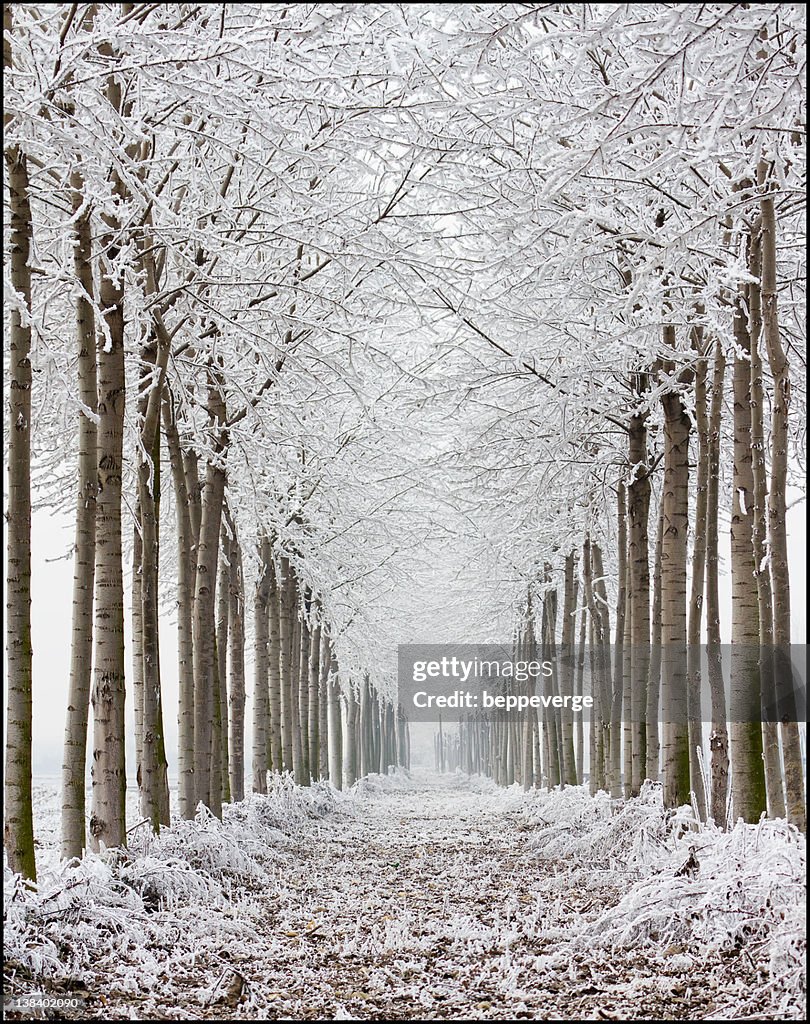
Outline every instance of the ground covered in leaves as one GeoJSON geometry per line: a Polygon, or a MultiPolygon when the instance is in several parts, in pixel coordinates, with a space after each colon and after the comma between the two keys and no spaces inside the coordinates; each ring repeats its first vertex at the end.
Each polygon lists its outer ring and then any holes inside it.
{"type": "Polygon", "coordinates": [[[665,812],[655,787],[621,806],[577,788],[550,795],[498,789],[486,779],[400,774],[370,777],[344,795],[323,784],[303,790],[278,777],[270,794],[227,808],[223,824],[202,813],[195,822],[179,822],[156,839],[136,828],[126,859],[89,856],[75,866],[59,866],[44,834],[39,889],[33,893],[6,872],[5,996],[35,992],[78,996],[84,1005],[65,1017],[111,1019],[552,1019],[802,1019],[805,1005],[804,839],[784,823],[741,824],[729,834],[689,823],[689,811],[665,812]]]}

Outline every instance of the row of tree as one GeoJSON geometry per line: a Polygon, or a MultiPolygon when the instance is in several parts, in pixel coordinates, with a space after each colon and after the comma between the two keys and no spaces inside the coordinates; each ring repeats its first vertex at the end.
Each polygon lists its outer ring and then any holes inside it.
{"type": "MultiPolygon", "coordinates": [[[[677,348],[673,325],[664,324],[659,359],[626,378],[626,453],[610,504],[615,517],[616,585],[612,621],[602,549],[587,532],[581,549],[569,551],[557,572],[562,590],[561,622],[558,627],[558,586],[547,564],[528,595],[516,647],[554,658],[559,646],[563,664],[556,693],[572,693],[576,676],[580,695],[587,642],[594,707],[588,763],[591,789],[608,788],[614,797],[637,795],[643,780],[662,778],[669,807],[694,799],[699,813],[723,824],[737,817],[756,822],[764,812],[806,828],[802,745],[799,725],[801,678],[794,680],[791,659],[790,571],[786,523],[791,382],[788,358],[779,323],[775,190],[770,167],[760,160],[757,185],[744,181],[739,191],[741,210],[738,244],[745,258],[745,279],[727,293],[724,326],[708,332],[696,307],[686,331],[692,352],[688,361],[670,358],[677,348]],[[730,681],[724,679],[719,591],[721,454],[727,407],[732,445],[732,503],[729,536],[732,600],[730,681]],[[702,722],[711,718],[708,780],[704,771],[702,722]],[[730,371],[723,336],[733,338],[730,371]],[[701,654],[704,637],[708,645],[707,674],[701,654]],[[709,708],[702,675],[708,674],[709,708]],[[653,503],[656,472],[659,501],[653,503]]],[[[582,728],[575,746],[573,713],[546,711],[541,727],[537,715],[526,717],[525,729],[509,717],[493,725],[473,718],[462,727],[460,764],[490,773],[502,784],[573,784],[583,779],[582,728]]]]}
{"type": "MultiPolygon", "coordinates": [[[[712,28],[722,36],[705,53],[677,15],[666,25],[677,37],[668,43],[655,16],[641,32],[653,53],[645,75],[635,75],[641,55],[626,48],[628,25],[622,18],[602,21],[581,58],[592,62],[603,82],[591,92],[593,114],[561,122],[579,137],[574,144],[555,118],[565,169],[544,151],[536,207],[522,206],[529,224],[545,220],[532,285],[512,287],[466,323],[488,344],[503,347],[511,325],[549,322],[549,302],[558,310],[555,327],[580,358],[579,374],[568,370],[572,357],[538,359],[541,350],[512,335],[520,368],[544,394],[543,420],[564,424],[554,450],[588,469],[571,471],[542,506],[553,522],[544,529],[521,517],[528,539],[511,545],[536,565],[526,593],[515,599],[518,645],[573,652],[576,632],[590,648],[595,706],[588,759],[591,786],[632,796],[645,778],[661,778],[668,807],[694,799],[700,813],[755,821],[765,812],[806,827],[802,740],[793,693],[787,500],[791,462],[804,466],[796,431],[803,407],[804,331],[794,309],[804,271],[789,254],[802,235],[792,217],[805,201],[801,193],[802,88],[795,77],[803,61],[803,34],[789,5],[775,9],[747,7],[742,22],[718,6],[712,28]],[[731,578],[730,678],[723,679],[719,574],[728,530],[731,578]],[[545,310],[534,319],[530,308],[541,277],[545,310]],[[711,725],[704,778],[702,720],[711,725]],[[661,68],[678,53],[686,63],[678,72],[661,68]],[[551,232],[567,239],[567,251],[545,241],[551,232]],[[733,101],[722,84],[724,74],[738,92],[733,101]],[[702,666],[701,641],[708,642],[707,670],[702,666]],[[712,115],[697,110],[700,103],[717,104],[712,115]],[[754,82],[770,96],[754,96],[754,82]]],[[[537,723],[471,721],[462,730],[461,750],[503,783],[543,779],[550,786],[583,778],[571,721],[564,715],[537,723]]],[[[527,415],[529,405],[509,420],[509,434],[526,433],[519,454],[550,435],[527,415]]],[[[555,103],[547,78],[533,95],[555,103]]],[[[463,315],[464,302],[446,294],[446,305],[463,315]]],[[[590,17],[585,13],[579,30],[588,35],[590,17]]]]}
{"type": "MultiPolygon", "coordinates": [[[[790,573],[786,524],[791,378],[780,327],[777,281],[777,232],[772,167],[760,160],[756,181],[743,181],[738,191],[741,209],[738,245],[745,258],[746,278],[726,294],[725,334],[733,338],[731,370],[720,330],[707,332],[697,307],[687,332],[693,355],[686,365],[669,357],[677,350],[674,326],[664,324],[659,359],[626,379],[626,468],[616,481],[614,502],[617,582],[613,626],[601,548],[587,534],[581,551],[568,551],[563,567],[561,632],[557,633],[557,586],[538,578],[543,613],[534,616],[531,590],[517,643],[553,656],[559,641],[568,670],[559,675],[559,693],[571,693],[576,661],[582,671],[586,638],[591,650],[594,710],[590,749],[590,788],[607,788],[615,797],[637,795],[643,780],[662,778],[668,807],[695,799],[699,813],[725,825],[730,815],[754,822],[765,812],[806,828],[802,748],[794,683],[791,659],[790,573]],[[719,590],[720,470],[724,409],[730,406],[733,444],[730,556],[732,599],[730,708],[723,676],[719,590]],[[707,639],[710,708],[701,705],[701,640],[707,639]],[[652,483],[656,469],[661,475],[654,544],[650,541],[652,483]],[[702,723],[710,713],[710,782],[704,776],[702,723]],[[660,403],[657,446],[650,447],[649,424],[656,398],[660,403]],[[580,654],[574,657],[578,615],[580,654]],[[661,379],[678,386],[661,393],[661,379]]],[[[524,736],[513,722],[484,743],[463,738],[462,749],[488,751],[483,762],[500,782],[545,780],[549,786],[582,781],[583,758],[574,759],[573,717],[548,712],[543,725],[547,753],[541,767],[538,719],[527,718],[524,736]]]]}
{"type": "MultiPolygon", "coordinates": [[[[34,876],[31,761],[34,679],[30,629],[32,500],[75,517],[73,627],[64,768],[64,854],[76,856],[85,844],[84,772],[93,767],[89,841],[95,848],[125,843],[125,701],[132,700],[142,813],[157,827],[169,819],[167,717],[158,637],[173,607],[177,625],[179,809],[185,816],[241,796],[248,762],[253,789],[264,790],[267,768],[349,784],[363,772],[408,760],[408,736],[395,696],[398,642],[507,636],[519,620],[521,643],[570,645],[583,631],[600,658],[599,708],[589,757],[593,784],[631,791],[659,768],[652,706],[660,690],[645,645],[660,637],[665,652],[721,628],[717,581],[724,510],[732,504],[733,639],[739,647],[790,642],[785,488],[802,455],[801,408],[801,329],[802,19],[796,5],[637,5],[631,11],[560,5],[349,5],[34,4],[5,6],[8,392],[8,685],[5,844],[11,866],[34,876]],[[127,613],[133,650],[123,649],[127,613]]],[[[790,721],[763,730],[738,728],[713,701],[713,779],[707,805],[720,807],[728,748],[735,813],[754,818],[765,805],[802,823],[799,732],[790,721]]],[[[540,728],[517,738],[511,769],[521,778],[528,749],[552,786],[582,771],[582,732],[563,720],[537,759],[540,728]]],[[[670,804],[697,790],[697,738],[680,724],[662,735],[664,786],[670,804]]],[[[660,689],[664,718],[697,720],[689,666],[664,656],[660,689]]]]}
{"type": "MultiPolygon", "coordinates": [[[[168,5],[160,11],[124,5],[5,6],[5,65],[16,85],[6,123],[12,143],[6,150],[9,213],[11,421],[9,512],[9,674],[5,838],[9,863],[30,877],[35,875],[31,790],[32,652],[30,638],[32,322],[39,299],[48,318],[48,283],[35,295],[31,251],[36,242],[58,268],[47,282],[60,278],[73,302],[75,348],[64,355],[75,368],[78,444],[72,648],[63,774],[62,854],[126,844],[125,679],[131,679],[135,726],[135,767],[142,815],[157,829],[171,820],[159,649],[161,579],[166,583],[160,504],[173,497],[175,533],[170,566],[176,589],[178,668],[178,802],[181,815],[192,818],[201,803],[220,816],[222,801],[244,797],[246,616],[252,604],[253,690],[252,789],[266,793],[268,770],[291,771],[302,784],[322,777],[349,786],[362,774],[408,761],[407,732],[393,703],[361,672],[340,680],[328,609],[307,574],[304,554],[284,526],[306,530],[299,494],[282,495],[272,514],[252,523],[259,564],[252,601],[243,577],[241,527],[231,508],[238,498],[227,456],[262,428],[258,413],[311,328],[291,326],[299,300],[288,296],[291,285],[257,283],[249,292],[247,312],[283,294],[272,321],[288,319],[277,342],[266,345],[242,324],[236,330],[235,365],[226,365],[228,306],[213,308],[217,271],[231,242],[221,240],[218,221],[225,220],[234,239],[250,239],[260,213],[244,204],[273,195],[278,168],[270,159],[261,182],[254,173],[265,110],[250,133],[246,127],[261,72],[239,72],[233,110],[194,109],[198,78],[170,98],[162,76],[148,80],[156,48],[182,39],[181,25],[218,33],[214,18],[198,9],[168,5]],[[33,97],[24,88],[32,68],[48,74],[50,82],[33,97]],[[236,149],[214,168],[212,155],[233,129],[236,149]],[[203,207],[230,194],[239,193],[228,213],[206,214],[203,207]],[[84,806],[89,724],[91,736],[92,807],[84,806]],[[131,611],[131,675],[127,672],[124,642],[126,607],[131,611]],[[161,492],[162,466],[168,460],[173,494],[161,492]],[[45,128],[38,138],[14,142],[38,121],[45,128]],[[132,558],[131,591],[126,596],[125,554],[132,558]],[[175,115],[174,132],[160,130],[162,117],[175,115]],[[131,509],[131,543],[125,538],[125,509],[131,509]],[[48,219],[53,207],[66,218],[48,219]]],[[[289,281],[302,286],[332,262],[297,242],[289,281]]],[[[304,122],[297,161],[335,124],[309,122],[314,102],[290,112],[294,123],[304,122]]],[[[199,35],[190,35],[190,56],[181,42],[172,70],[192,67],[199,35]]],[[[236,66],[222,66],[217,46],[205,69],[223,83],[236,66]]],[[[351,277],[337,287],[345,301],[358,285],[351,277]]],[[[306,189],[317,203],[316,179],[308,167],[306,189]]],[[[278,34],[271,22],[287,8],[272,12],[261,34],[278,34]]],[[[243,12],[232,13],[234,32],[242,28],[243,12]]],[[[297,444],[294,460],[308,458],[304,443],[297,444]]],[[[59,300],[57,317],[72,314],[59,300]]]]}

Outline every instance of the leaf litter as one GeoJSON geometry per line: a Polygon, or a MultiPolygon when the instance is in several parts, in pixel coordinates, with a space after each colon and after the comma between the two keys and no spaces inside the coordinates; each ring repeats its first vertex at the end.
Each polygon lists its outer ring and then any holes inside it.
{"type": "Polygon", "coordinates": [[[81,994],[86,1000],[75,1019],[681,1019],[686,1020],[803,1019],[806,1002],[805,841],[795,828],[779,820],[738,826],[727,833],[693,820],[690,809],[664,810],[659,787],[647,784],[639,797],[620,803],[577,786],[551,793],[499,788],[486,778],[457,775],[434,776],[401,770],[388,776],[370,776],[342,794],[326,783],[297,788],[287,776],[274,776],[269,793],[226,806],[222,823],[201,808],[194,821],[178,821],[156,837],[136,827],[126,854],[86,855],[80,862],[60,863],[56,846],[56,794],[42,794],[38,886],[34,890],[5,870],[5,995],[36,992],[81,994]]]}

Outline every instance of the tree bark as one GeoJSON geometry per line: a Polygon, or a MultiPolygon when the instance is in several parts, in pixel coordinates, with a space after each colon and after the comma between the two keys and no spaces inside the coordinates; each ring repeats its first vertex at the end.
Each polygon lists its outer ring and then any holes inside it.
{"type": "Polygon", "coordinates": [[[733,806],[735,818],[755,823],[766,809],[766,799],[760,714],[759,643],[759,621],[752,532],[754,493],[752,466],[750,336],[741,295],[737,294],[734,306],[734,332],[736,347],[733,376],[734,414],[734,459],[731,534],[732,610],[731,717],[730,734],[733,806]]]}
{"type": "MultiPolygon", "coordinates": [[[[4,842],[10,869],[29,879],[36,879],[32,810],[31,767],[32,721],[31,559],[31,493],[30,470],[31,387],[32,383],[30,314],[32,307],[31,271],[29,265],[32,231],[27,157],[16,144],[5,150],[9,197],[9,262],[13,299],[9,315],[9,391],[6,616],[7,660],[7,703],[5,781],[4,842]]],[[[11,68],[12,4],[4,4],[4,68],[11,68]]]]}
{"type": "MultiPolygon", "coordinates": [[[[586,654],[587,620],[588,614],[587,609],[583,606],[580,611],[580,622],[576,669],[576,679],[575,694],[583,697],[584,674],[586,654]]],[[[584,713],[581,711],[576,714],[575,720],[576,734],[576,753],[577,784],[582,785],[584,781],[584,713]]],[[[541,766],[538,761],[537,767],[538,777],[541,770],[541,766]]]]}
{"type": "Polygon", "coordinates": [[[296,684],[296,696],[298,712],[298,742],[295,772],[296,780],[300,785],[308,786],[311,782],[309,756],[310,751],[309,740],[309,698],[310,690],[309,677],[310,631],[308,619],[310,612],[311,602],[308,588],[303,588],[300,598],[296,684]]]}
{"type": "Polygon", "coordinates": [[[211,697],[212,712],[210,757],[209,764],[210,782],[210,800],[207,805],[212,814],[216,817],[221,818],[222,797],[222,718],[221,685],[216,631],[214,631],[213,640],[213,691],[211,697]]]}
{"type": "MultiPolygon", "coordinates": [[[[632,610],[628,596],[628,604],[624,623],[622,669],[623,686],[618,695],[625,706],[625,720],[627,724],[622,745],[624,774],[624,782],[623,793],[632,795],[633,791],[632,786],[632,731],[630,725],[632,717],[632,639],[631,635],[632,623],[632,610]]],[[[625,569],[626,589],[629,596],[631,587],[629,557],[627,557],[625,569]]]]}
{"type": "Polygon", "coordinates": [[[280,618],[282,594],[278,584],[276,571],[273,567],[269,600],[269,637],[268,706],[266,748],[270,750],[266,767],[280,773],[283,769],[281,714],[281,695],[280,618]]]}
{"type": "Polygon", "coordinates": [[[220,546],[220,560],[218,574],[215,639],[216,643],[217,677],[217,689],[214,697],[218,704],[219,759],[212,759],[212,765],[218,764],[221,799],[222,803],[230,802],[230,756],[228,702],[228,654],[231,569],[230,562],[232,542],[227,504],[225,500],[223,507],[220,546]]]}
{"type": "Polygon", "coordinates": [[[624,790],[622,786],[622,769],[624,746],[622,742],[622,707],[629,713],[630,697],[630,679],[624,674],[625,650],[625,622],[627,615],[627,530],[626,491],[624,482],[620,480],[617,490],[617,592],[613,679],[613,690],[611,696],[610,723],[610,790],[612,799],[621,799],[622,795],[631,796],[631,779],[632,741],[629,736],[630,728],[629,714],[626,714],[626,740],[629,740],[630,756],[625,759],[624,790]]]}
{"type": "Polygon", "coordinates": [[[370,712],[369,707],[370,695],[367,677],[360,687],[359,701],[360,723],[360,731],[358,739],[360,765],[359,772],[359,777],[365,777],[371,770],[370,731],[370,712]]]}
{"type": "Polygon", "coordinates": [[[654,782],[659,780],[660,741],[659,719],[660,709],[662,649],[662,560],[664,525],[664,505],[662,500],[658,508],[656,543],[654,559],[654,582],[651,619],[651,645],[645,717],[646,723],[646,777],[654,782]]]}
{"type": "Polygon", "coordinates": [[[87,740],[92,669],[94,573],[95,567],[95,516],[97,485],[96,447],[97,435],[94,418],[97,412],[97,393],[92,234],[90,207],[85,208],[84,183],[80,174],[75,170],[71,176],[72,204],[74,216],[74,272],[78,285],[76,304],[77,349],[77,378],[79,397],[83,407],[79,414],[78,486],[76,513],[72,635],[70,676],[63,759],[62,784],[61,852],[64,859],[80,857],[85,847],[85,782],[87,759],[87,740]]]}
{"type": "MultiPolygon", "coordinates": [[[[94,678],[92,700],[94,716],[91,833],[93,850],[126,845],[124,602],[121,525],[122,457],[126,393],[124,338],[124,295],[119,264],[123,229],[116,214],[102,213],[103,231],[98,243],[101,256],[99,300],[103,313],[104,328],[99,338],[97,357],[99,395],[98,414],[98,491],[96,519],[94,678]]],[[[106,87],[106,100],[117,118],[121,116],[121,80],[111,74],[106,87]]],[[[124,203],[127,192],[115,168],[109,173],[114,194],[124,203]]],[[[112,56],[109,46],[99,47],[112,56]]]]}
{"type": "MultiPolygon", "coordinates": [[[[756,281],[748,283],[745,289],[750,322],[751,356],[750,367],[751,429],[753,496],[752,538],[759,622],[759,663],[763,710],[776,696],[773,638],[773,602],[768,564],[767,517],[767,470],[764,429],[764,390],[760,346],[762,327],[760,286],[761,254],[759,228],[755,225],[749,236],[749,270],[756,281]]],[[[765,715],[762,722],[766,796],[769,816],[782,818],[786,816],[778,721],[765,715]]]]}
{"type": "Polygon", "coordinates": [[[193,553],[192,564],[196,572],[197,554],[197,547],[199,543],[202,513],[202,485],[199,472],[199,462],[197,454],[194,450],[189,448],[183,452],[183,461],[186,477],[186,487],[188,498],[189,521],[193,543],[193,553]]]}
{"type": "Polygon", "coordinates": [[[329,775],[331,783],[338,789],[342,789],[344,784],[343,775],[343,719],[339,680],[336,661],[332,650],[330,658],[330,670],[327,683],[329,698],[329,775]]]}
{"type": "MultiPolygon", "coordinates": [[[[561,767],[560,721],[552,706],[545,709],[545,729],[548,742],[548,788],[557,788],[561,782],[561,767]]],[[[548,660],[556,663],[556,639],[557,593],[556,588],[550,588],[544,595],[542,613],[543,660],[548,660]]],[[[514,780],[514,739],[510,728],[508,732],[509,739],[507,767],[507,785],[511,785],[514,780]]],[[[546,678],[546,697],[555,697],[553,676],[546,678]]],[[[507,724],[511,726],[513,715],[507,715],[507,724]]],[[[545,568],[547,575],[549,567],[545,568]]]]}
{"type": "Polygon", "coordinates": [[[608,769],[610,750],[609,724],[611,715],[612,693],[611,668],[609,647],[610,639],[610,618],[601,547],[593,541],[590,548],[592,562],[591,611],[595,629],[594,641],[596,646],[597,676],[595,683],[599,691],[600,727],[598,731],[598,788],[608,788],[608,769]]]}
{"type": "Polygon", "coordinates": [[[235,803],[244,799],[245,764],[244,749],[245,723],[244,593],[243,572],[241,550],[235,528],[235,524],[231,523],[232,535],[230,548],[229,609],[229,631],[230,655],[229,659],[230,723],[230,797],[235,803]]]}
{"type": "Polygon", "coordinates": [[[291,712],[290,727],[292,735],[292,767],[296,784],[304,785],[304,748],[301,726],[301,713],[300,696],[301,682],[302,624],[300,606],[300,592],[297,579],[293,583],[291,636],[290,705],[291,712]]]}
{"type": "Polygon", "coordinates": [[[293,645],[293,617],[295,588],[290,561],[283,555],[280,560],[279,599],[279,644],[281,713],[282,759],[283,771],[293,771],[293,727],[292,712],[293,686],[291,666],[291,656],[293,645]]]}
{"type": "Polygon", "coordinates": [[[776,218],[772,191],[767,181],[768,166],[763,160],[758,167],[758,182],[762,190],[760,198],[762,270],[761,287],[763,332],[773,383],[773,395],[771,419],[771,471],[768,512],[771,586],[774,601],[773,616],[773,638],[779,660],[780,682],[789,695],[782,708],[782,737],[785,777],[785,790],[788,820],[806,832],[806,812],[800,736],[792,692],[790,598],[789,560],[786,525],[786,503],[789,409],[791,394],[790,368],[781,339],[778,317],[776,244],[776,218]]]}
{"type": "Polygon", "coordinates": [[[650,610],[649,529],[650,486],[647,445],[647,413],[637,413],[630,419],[628,456],[632,475],[628,488],[628,555],[630,579],[629,592],[631,631],[630,705],[631,763],[630,793],[636,795],[646,774],[646,729],[645,724],[650,655],[650,610]]]}
{"type": "Polygon", "coordinates": [[[136,780],[140,793],[142,785],[143,725],[144,673],[143,668],[143,604],[142,585],[143,549],[142,536],[140,527],[141,515],[140,503],[136,498],[133,534],[131,608],[133,708],[134,724],[135,768],[136,780]]]}
{"type": "Polygon", "coordinates": [[[268,647],[269,617],[274,611],[271,601],[274,573],[270,539],[265,534],[260,541],[260,569],[254,599],[254,664],[252,760],[253,792],[265,794],[267,790],[266,734],[268,715],[268,674],[269,658],[273,653],[268,647]]]}
{"type": "Polygon", "coordinates": [[[603,787],[604,781],[602,766],[603,740],[603,714],[600,679],[603,670],[600,661],[600,654],[603,649],[601,641],[601,619],[597,611],[593,589],[593,568],[592,547],[590,536],[585,536],[582,556],[584,597],[589,614],[589,637],[592,696],[592,710],[589,751],[589,788],[591,795],[595,795],[597,791],[603,787]]]}
{"type": "Polygon", "coordinates": [[[218,460],[225,447],[225,407],[216,383],[212,380],[209,386],[208,409],[214,436],[214,449],[206,467],[205,485],[203,491],[196,561],[194,613],[194,666],[195,744],[194,767],[196,799],[216,814],[220,804],[220,791],[212,791],[211,776],[213,744],[215,681],[215,602],[219,539],[225,484],[225,472],[218,460]]]}
{"type": "MultiPolygon", "coordinates": [[[[663,718],[665,723],[663,772],[665,807],[676,807],[689,801],[690,791],[686,656],[687,624],[687,559],[690,420],[678,391],[671,391],[663,396],[665,451],[663,506],[664,526],[662,546],[661,573],[663,718]]],[[[668,325],[664,328],[667,347],[675,349],[674,328],[668,325]]]]}
{"type": "Polygon", "coordinates": [[[321,627],[319,623],[311,629],[308,659],[309,684],[309,764],[311,777],[319,778],[320,760],[320,723],[319,684],[320,674],[319,667],[321,627]]]}
{"type": "Polygon", "coordinates": [[[692,552],[687,645],[689,745],[691,788],[694,794],[700,819],[705,821],[707,814],[707,795],[704,788],[698,751],[702,746],[702,729],[701,692],[702,686],[701,663],[701,630],[704,599],[706,552],[706,522],[707,514],[709,445],[706,383],[707,363],[701,332],[696,338],[697,358],[695,362],[694,401],[694,413],[697,436],[697,468],[694,534],[692,552]]]}
{"type": "Polygon", "coordinates": [[[329,719],[330,711],[329,683],[330,663],[330,649],[327,626],[322,622],[320,630],[320,647],[318,663],[319,675],[319,748],[318,755],[319,775],[321,779],[331,779],[329,754],[330,736],[331,728],[329,719]]]}
{"type": "Polygon", "coordinates": [[[179,698],[178,709],[178,750],[179,806],[181,816],[185,819],[193,819],[196,807],[194,784],[194,684],[193,661],[193,613],[195,568],[194,553],[196,546],[191,524],[187,480],[171,396],[167,389],[163,404],[163,420],[172,474],[177,528],[178,562],[177,575],[178,663],[179,698]]]}
{"type": "Polygon", "coordinates": [[[709,811],[718,827],[725,827],[727,820],[728,782],[728,735],[725,690],[720,642],[721,643],[718,564],[719,560],[718,525],[719,503],[721,429],[726,359],[720,339],[714,345],[714,359],[708,429],[707,473],[706,542],[706,618],[708,671],[712,710],[712,722],[710,738],[711,762],[711,797],[709,811]]]}
{"type": "MultiPolygon", "coordinates": [[[[159,425],[165,371],[170,343],[167,337],[160,338],[156,332],[149,337],[142,353],[141,392],[139,396],[140,442],[138,457],[138,490],[136,531],[139,525],[140,557],[137,586],[133,585],[133,618],[136,603],[140,601],[140,656],[138,666],[141,676],[139,707],[139,756],[137,772],[141,798],[141,815],[151,821],[154,831],[158,832],[161,824],[170,824],[168,778],[163,725],[159,646],[158,586],[159,582],[159,518],[161,469],[159,425]]],[[[133,647],[138,646],[133,636],[133,647]]]]}
{"type": "Polygon", "coordinates": [[[343,698],[345,713],[344,712],[345,732],[342,754],[342,788],[350,788],[357,780],[357,765],[356,758],[357,736],[357,720],[356,716],[357,700],[350,685],[343,698]]]}

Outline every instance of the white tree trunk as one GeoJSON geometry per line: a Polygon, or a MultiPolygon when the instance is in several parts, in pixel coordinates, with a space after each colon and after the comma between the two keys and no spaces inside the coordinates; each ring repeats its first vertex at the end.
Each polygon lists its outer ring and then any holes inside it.
{"type": "MultiPolygon", "coordinates": [[[[10,310],[9,357],[9,388],[6,620],[7,658],[7,706],[5,766],[4,842],[10,868],[33,880],[36,876],[32,812],[31,771],[32,713],[32,652],[30,611],[31,593],[31,536],[30,444],[32,371],[30,362],[31,334],[29,315],[32,297],[29,258],[32,235],[27,158],[18,146],[5,150],[9,195],[10,273],[15,298],[10,310]]],[[[4,67],[11,66],[12,5],[4,6],[4,67]]]]}
{"type": "Polygon", "coordinates": [[[194,769],[194,685],[193,662],[193,609],[195,568],[193,559],[196,546],[191,524],[187,480],[173,408],[172,397],[167,391],[163,406],[163,420],[172,473],[176,515],[178,556],[177,571],[178,663],[179,696],[178,709],[178,762],[180,815],[185,819],[193,819],[195,812],[194,769]]]}
{"type": "MultiPolygon", "coordinates": [[[[100,335],[97,356],[99,396],[98,449],[98,488],[96,528],[94,674],[92,699],[94,719],[92,808],[90,830],[93,848],[124,846],[126,839],[124,608],[121,523],[122,455],[126,394],[124,339],[124,294],[118,265],[122,246],[122,228],[115,214],[102,214],[104,229],[98,245],[102,254],[99,300],[104,313],[105,333],[100,335]]],[[[111,75],[106,89],[107,101],[117,116],[121,111],[121,81],[111,75]]],[[[110,173],[114,190],[123,202],[127,193],[115,169],[110,173]]]]}
{"type": "Polygon", "coordinates": [[[78,393],[84,408],[79,414],[78,492],[77,494],[70,679],[63,759],[62,784],[61,853],[64,858],[80,857],[85,847],[85,778],[87,758],[87,739],[92,668],[94,573],[95,569],[95,516],[97,481],[95,416],[98,402],[96,375],[94,292],[92,265],[92,230],[89,208],[80,213],[85,200],[84,183],[79,173],[74,171],[71,178],[73,212],[77,219],[74,224],[74,272],[79,289],[76,301],[78,393]]]}

